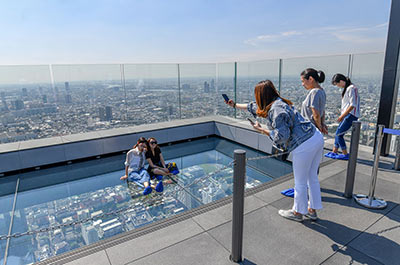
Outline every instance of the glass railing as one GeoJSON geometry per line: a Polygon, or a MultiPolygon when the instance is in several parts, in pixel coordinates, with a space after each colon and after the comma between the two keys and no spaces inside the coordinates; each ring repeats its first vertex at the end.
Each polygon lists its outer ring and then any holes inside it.
{"type": "Polygon", "coordinates": [[[7,66],[0,66],[0,144],[103,130],[152,123],[214,115],[221,115],[243,119],[249,116],[247,112],[237,111],[226,106],[220,94],[224,93],[241,104],[254,100],[254,86],[259,80],[271,79],[282,95],[293,101],[299,110],[307,92],[301,85],[300,74],[304,69],[311,67],[325,72],[326,78],[322,86],[327,93],[326,120],[331,137],[337,128],[341,102],[341,90],[331,85],[331,78],[336,73],[342,73],[350,76],[355,85],[359,87],[361,98],[362,144],[373,145],[383,66],[384,53],[361,54],[297,58],[244,62],[197,64],[135,64],[81,65],[7,66]]]}

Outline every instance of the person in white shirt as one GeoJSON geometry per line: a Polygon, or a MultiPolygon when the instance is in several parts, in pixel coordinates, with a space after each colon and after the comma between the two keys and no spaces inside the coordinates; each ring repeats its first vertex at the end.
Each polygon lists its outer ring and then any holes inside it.
{"type": "Polygon", "coordinates": [[[150,186],[150,176],[148,172],[144,167],[146,159],[145,154],[148,149],[148,145],[147,141],[144,137],[140,137],[137,142],[135,146],[128,152],[126,156],[125,167],[125,175],[119,179],[124,180],[129,179],[127,180],[134,182],[139,186],[144,187],[143,195],[147,195],[151,193],[153,187],[158,192],[163,192],[163,185],[161,180],[155,187],[150,186]]]}
{"type": "Polygon", "coordinates": [[[327,157],[344,160],[348,160],[349,156],[344,138],[344,134],[351,128],[353,121],[357,121],[360,116],[360,97],[358,92],[358,88],[353,84],[350,79],[342,74],[338,73],[333,76],[332,80],[332,84],[338,87],[343,89],[342,94],[341,110],[341,114],[337,120],[340,123],[335,134],[335,141],[333,150],[325,155],[327,157]],[[342,154],[337,154],[340,147],[342,151],[342,154]]]}

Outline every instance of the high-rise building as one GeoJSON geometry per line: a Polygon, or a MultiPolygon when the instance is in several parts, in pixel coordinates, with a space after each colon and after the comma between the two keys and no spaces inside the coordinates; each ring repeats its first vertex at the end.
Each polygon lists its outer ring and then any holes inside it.
{"type": "Polygon", "coordinates": [[[22,88],[22,95],[23,97],[27,97],[28,96],[27,89],[28,88],[22,88]]]}
{"type": "Polygon", "coordinates": [[[104,121],[105,119],[105,108],[103,107],[99,107],[99,117],[100,121],[104,121]]]}
{"type": "Polygon", "coordinates": [[[5,92],[1,92],[1,97],[3,108],[5,111],[8,111],[8,106],[6,102],[5,92]]]}
{"type": "Polygon", "coordinates": [[[208,82],[206,80],[204,83],[204,93],[209,93],[210,91],[210,86],[208,82]]]}
{"type": "Polygon", "coordinates": [[[110,121],[111,121],[113,117],[112,116],[112,107],[110,106],[106,106],[105,109],[105,120],[110,121]]]}
{"type": "Polygon", "coordinates": [[[44,94],[43,96],[42,94],[42,99],[43,103],[47,103],[48,102],[47,97],[48,96],[44,94]]]}
{"type": "Polygon", "coordinates": [[[12,103],[14,109],[17,110],[21,110],[25,108],[23,100],[19,99],[15,100],[12,103]]]}
{"type": "Polygon", "coordinates": [[[70,89],[69,82],[65,82],[65,89],[68,95],[69,93],[70,95],[70,89]]]}
{"type": "Polygon", "coordinates": [[[72,96],[70,94],[66,94],[65,97],[65,103],[67,104],[71,104],[72,102],[72,96]]]}
{"type": "Polygon", "coordinates": [[[210,87],[211,91],[215,91],[215,83],[214,79],[212,79],[210,85],[210,87]]]}
{"type": "Polygon", "coordinates": [[[99,236],[97,231],[95,227],[93,226],[82,226],[82,235],[85,242],[88,245],[96,242],[99,241],[99,236]]]}

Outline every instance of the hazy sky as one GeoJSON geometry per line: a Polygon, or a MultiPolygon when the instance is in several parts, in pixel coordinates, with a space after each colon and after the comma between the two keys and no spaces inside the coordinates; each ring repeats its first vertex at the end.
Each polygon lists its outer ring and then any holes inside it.
{"type": "Polygon", "coordinates": [[[390,7],[390,0],[283,0],[279,1],[219,0],[143,0],[137,1],[107,0],[17,0],[19,1],[1,1],[0,18],[0,65],[20,64],[119,63],[192,62],[219,62],[257,60],[317,55],[371,52],[372,51],[384,51],[390,7]]]}

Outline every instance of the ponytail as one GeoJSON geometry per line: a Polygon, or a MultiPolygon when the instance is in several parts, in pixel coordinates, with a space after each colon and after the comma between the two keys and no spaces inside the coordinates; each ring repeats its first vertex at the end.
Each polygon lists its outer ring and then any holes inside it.
{"type": "Polygon", "coordinates": [[[323,83],[325,80],[325,76],[324,72],[320,70],[318,71],[312,68],[308,68],[301,72],[301,76],[308,80],[310,78],[308,77],[313,77],[314,80],[319,83],[323,83]]]}

